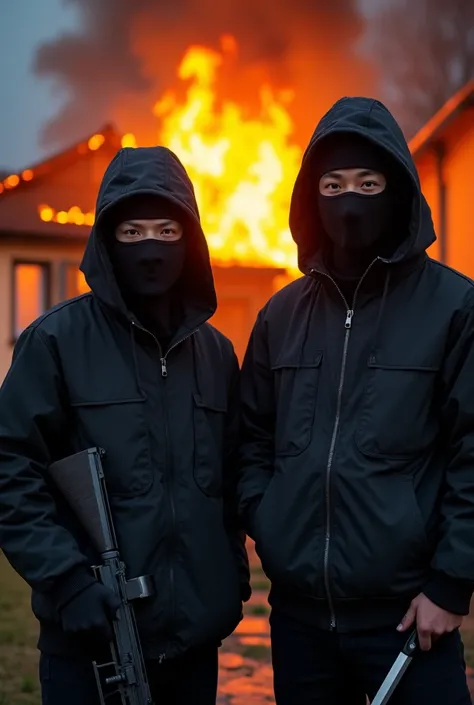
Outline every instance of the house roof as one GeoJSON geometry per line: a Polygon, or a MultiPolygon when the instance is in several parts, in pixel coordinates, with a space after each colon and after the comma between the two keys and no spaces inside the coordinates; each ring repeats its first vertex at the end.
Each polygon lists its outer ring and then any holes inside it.
{"type": "Polygon", "coordinates": [[[18,173],[5,176],[0,182],[0,232],[3,236],[17,234],[30,235],[36,237],[59,235],[68,238],[83,238],[87,236],[90,228],[92,222],[98,186],[107,165],[122,144],[122,137],[112,124],[107,124],[100,130],[68,148],[18,173]]]}
{"type": "Polygon", "coordinates": [[[440,138],[445,130],[457,116],[467,108],[474,107],[474,79],[469,82],[449,99],[442,107],[419,131],[410,141],[409,146],[413,156],[415,157],[419,156],[420,152],[440,138]]]}

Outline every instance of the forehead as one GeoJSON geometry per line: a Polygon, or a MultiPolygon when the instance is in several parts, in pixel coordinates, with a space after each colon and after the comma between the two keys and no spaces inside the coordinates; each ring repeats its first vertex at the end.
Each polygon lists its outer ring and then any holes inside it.
{"type": "Polygon", "coordinates": [[[328,177],[337,179],[350,178],[359,178],[371,176],[383,176],[383,173],[375,170],[363,167],[358,167],[354,168],[350,168],[336,169],[330,171],[323,174],[321,178],[326,178],[328,177]]]}

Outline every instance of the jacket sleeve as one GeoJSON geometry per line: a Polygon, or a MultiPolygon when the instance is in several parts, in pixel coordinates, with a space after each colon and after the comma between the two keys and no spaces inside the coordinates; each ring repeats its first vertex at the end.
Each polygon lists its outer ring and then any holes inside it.
{"type": "Polygon", "coordinates": [[[55,521],[55,503],[45,480],[45,474],[51,461],[51,449],[54,438],[58,438],[64,428],[63,385],[59,367],[50,348],[36,328],[30,327],[23,332],[15,347],[12,363],[0,390],[0,546],[11,565],[34,590],[50,594],[58,608],[95,580],[72,535],[55,521]]]}
{"type": "Polygon", "coordinates": [[[258,316],[252,332],[243,362],[241,378],[241,398],[242,420],[240,465],[238,490],[239,500],[239,512],[248,535],[254,538],[253,520],[260,502],[273,475],[274,458],[275,407],[274,398],[273,377],[269,360],[267,334],[263,311],[258,316]]]}
{"type": "Polygon", "coordinates": [[[237,473],[238,451],[240,424],[240,373],[238,361],[232,349],[232,366],[229,393],[229,397],[225,431],[224,448],[224,481],[223,485],[224,509],[224,515],[226,528],[236,560],[239,571],[242,601],[247,601],[251,595],[249,562],[246,547],[246,535],[240,524],[237,511],[237,473]]]}
{"type": "Polygon", "coordinates": [[[442,432],[447,452],[444,495],[442,499],[440,537],[432,563],[432,576],[423,591],[426,596],[443,609],[456,614],[465,615],[469,612],[470,601],[474,587],[474,287],[468,303],[454,318],[451,327],[443,370],[441,390],[442,416],[442,432]]]}

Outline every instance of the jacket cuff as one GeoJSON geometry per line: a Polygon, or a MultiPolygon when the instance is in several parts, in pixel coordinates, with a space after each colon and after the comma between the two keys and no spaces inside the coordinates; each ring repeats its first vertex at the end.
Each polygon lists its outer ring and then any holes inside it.
{"type": "Polygon", "coordinates": [[[255,540],[254,531],[255,522],[255,518],[262,499],[261,495],[251,500],[245,512],[245,526],[246,532],[248,536],[255,540]]]}
{"type": "Polygon", "coordinates": [[[55,604],[56,609],[59,611],[63,608],[77,595],[93,584],[97,582],[93,574],[83,565],[79,565],[67,573],[58,578],[53,587],[49,592],[55,604]]]}
{"type": "Polygon", "coordinates": [[[423,593],[435,604],[445,610],[454,614],[465,616],[469,613],[470,607],[470,603],[473,591],[474,585],[470,582],[453,578],[442,572],[433,572],[431,577],[423,589],[423,593]]]}

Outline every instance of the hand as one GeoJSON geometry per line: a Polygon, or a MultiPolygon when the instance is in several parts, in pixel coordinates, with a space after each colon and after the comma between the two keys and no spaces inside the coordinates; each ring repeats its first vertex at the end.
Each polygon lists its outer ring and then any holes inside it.
{"type": "Polygon", "coordinates": [[[399,632],[405,632],[416,622],[417,631],[421,650],[426,651],[430,650],[432,643],[442,635],[453,631],[460,627],[462,623],[462,616],[451,613],[435,605],[428,597],[422,593],[413,599],[408,610],[397,629],[399,632]]]}
{"type": "Polygon", "coordinates": [[[113,635],[111,624],[121,603],[118,597],[99,582],[95,582],[77,595],[63,607],[60,614],[64,631],[70,633],[91,632],[108,642],[112,641],[113,635]]]}

